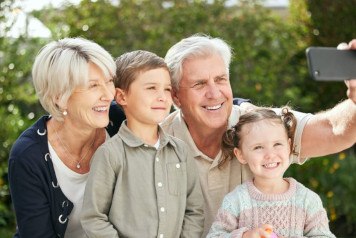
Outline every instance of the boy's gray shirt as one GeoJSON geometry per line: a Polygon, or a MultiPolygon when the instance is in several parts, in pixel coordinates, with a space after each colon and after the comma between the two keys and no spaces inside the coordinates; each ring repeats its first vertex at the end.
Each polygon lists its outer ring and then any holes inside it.
{"type": "Polygon", "coordinates": [[[100,147],[94,155],[84,197],[82,217],[81,221],[84,229],[89,237],[200,237],[203,231],[204,216],[203,211],[204,204],[196,165],[191,155],[188,155],[187,145],[182,141],[167,134],[159,127],[160,144],[158,149],[145,143],[133,134],[126,125],[126,120],[121,126],[119,132],[100,147]]]}

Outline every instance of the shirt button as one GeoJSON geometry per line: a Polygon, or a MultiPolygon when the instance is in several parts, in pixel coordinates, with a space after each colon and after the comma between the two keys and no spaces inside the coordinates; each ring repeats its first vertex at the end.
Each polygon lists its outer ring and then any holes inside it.
{"type": "Polygon", "coordinates": [[[164,236],[165,235],[161,234],[160,233],[159,238],[164,238],[164,236]]]}
{"type": "Polygon", "coordinates": [[[159,158],[157,157],[156,156],[156,161],[159,162],[159,158]]]}
{"type": "Polygon", "coordinates": [[[157,187],[162,187],[164,185],[160,182],[159,181],[157,185],[159,186],[157,187]]]}
{"type": "Polygon", "coordinates": [[[176,164],[176,168],[179,169],[180,168],[180,164],[176,164]]]}
{"type": "Polygon", "coordinates": [[[163,208],[162,206],[160,209],[161,212],[164,212],[165,210],[164,206],[163,208]]]}

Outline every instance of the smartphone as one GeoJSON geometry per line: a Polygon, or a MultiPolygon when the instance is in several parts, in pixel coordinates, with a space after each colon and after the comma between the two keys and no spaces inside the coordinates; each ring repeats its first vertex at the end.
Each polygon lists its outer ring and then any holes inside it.
{"type": "Polygon", "coordinates": [[[321,81],[341,81],[351,79],[356,79],[356,50],[339,50],[335,48],[331,47],[310,47],[306,49],[306,53],[308,64],[309,72],[311,76],[314,80],[321,81]]]}

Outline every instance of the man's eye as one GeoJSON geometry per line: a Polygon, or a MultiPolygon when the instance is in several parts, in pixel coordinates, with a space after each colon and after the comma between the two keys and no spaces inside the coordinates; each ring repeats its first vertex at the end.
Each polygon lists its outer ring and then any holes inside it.
{"type": "Polygon", "coordinates": [[[227,81],[227,78],[223,77],[220,77],[216,79],[216,82],[219,83],[223,83],[227,81]]]}
{"type": "Polygon", "coordinates": [[[206,83],[204,82],[199,82],[195,84],[192,86],[192,88],[197,89],[201,89],[205,87],[206,83]]]}

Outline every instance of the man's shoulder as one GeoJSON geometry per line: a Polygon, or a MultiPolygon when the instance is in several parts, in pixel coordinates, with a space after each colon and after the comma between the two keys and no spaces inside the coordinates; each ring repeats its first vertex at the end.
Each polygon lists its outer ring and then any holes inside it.
{"type": "Polygon", "coordinates": [[[176,110],[176,111],[171,112],[164,120],[160,125],[164,131],[168,133],[168,134],[172,134],[173,130],[173,124],[177,124],[178,125],[182,119],[180,114],[180,110],[176,110]]]}

